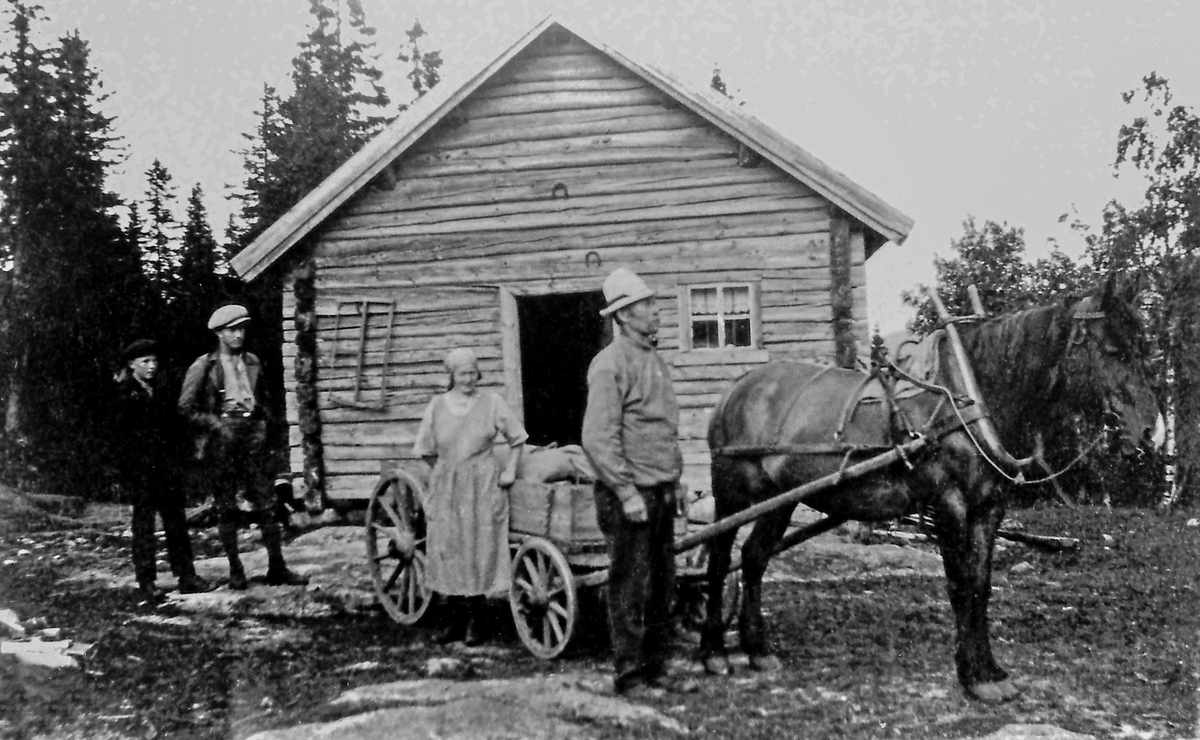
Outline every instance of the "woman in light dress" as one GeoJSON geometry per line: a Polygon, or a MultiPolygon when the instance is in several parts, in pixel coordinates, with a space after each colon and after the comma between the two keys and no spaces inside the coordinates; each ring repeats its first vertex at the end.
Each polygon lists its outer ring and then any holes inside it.
{"type": "Polygon", "coordinates": [[[487,595],[507,590],[512,575],[508,546],[508,488],[514,481],[522,447],[528,436],[520,420],[498,394],[477,388],[480,378],[477,358],[471,350],[462,348],[451,351],[444,360],[450,375],[450,390],[434,397],[425,410],[412,451],[433,466],[423,505],[427,524],[427,586],[448,598],[454,611],[450,624],[437,638],[442,644],[462,639],[468,645],[479,644],[484,638],[483,612],[487,595]],[[499,436],[512,448],[503,467],[493,453],[493,445],[499,436]]]}

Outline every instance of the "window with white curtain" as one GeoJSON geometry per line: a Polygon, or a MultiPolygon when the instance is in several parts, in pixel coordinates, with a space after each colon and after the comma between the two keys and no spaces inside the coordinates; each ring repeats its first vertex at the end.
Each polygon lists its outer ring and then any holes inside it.
{"type": "Polygon", "coordinates": [[[689,348],[695,350],[757,347],[758,338],[756,292],[751,284],[719,284],[687,286],[687,307],[689,348]]]}

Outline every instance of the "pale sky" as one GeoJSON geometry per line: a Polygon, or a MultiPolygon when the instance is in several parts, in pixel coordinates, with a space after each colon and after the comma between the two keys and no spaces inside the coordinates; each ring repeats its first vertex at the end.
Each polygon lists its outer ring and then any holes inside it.
{"type": "MultiPolygon", "coordinates": [[[[1200,4],[1192,0],[907,0],[770,2],[759,0],[582,0],[555,2],[544,0],[362,0],[384,68],[397,69],[394,57],[416,17],[429,34],[424,47],[442,51],[447,73],[488,60],[549,12],[696,86],[706,86],[715,63],[745,109],[912,217],[916,223],[905,245],[887,245],[867,264],[870,321],[885,331],[901,328],[908,315],[899,300],[901,290],[931,279],[934,253],[946,255],[967,214],[1024,227],[1032,256],[1040,256],[1054,237],[1075,257],[1080,245],[1058,218],[1074,206],[1084,221],[1097,225],[1103,204],[1114,197],[1133,203],[1144,188],[1131,177],[1114,180],[1112,166],[1118,129],[1135,114],[1119,97],[1152,71],[1169,78],[1178,103],[1200,103],[1200,56],[1194,36],[1200,25],[1200,4]]],[[[292,56],[306,32],[309,0],[42,0],[54,35],[76,28],[91,43],[92,61],[111,96],[104,106],[124,140],[126,158],[109,185],[127,199],[145,191],[143,172],[159,157],[179,184],[180,212],[193,183],[200,182],[218,235],[231,209],[224,186],[242,181],[241,156],[264,81],[286,91],[292,56]]],[[[405,80],[391,79],[388,90],[397,101],[408,96],[405,80]]]]}

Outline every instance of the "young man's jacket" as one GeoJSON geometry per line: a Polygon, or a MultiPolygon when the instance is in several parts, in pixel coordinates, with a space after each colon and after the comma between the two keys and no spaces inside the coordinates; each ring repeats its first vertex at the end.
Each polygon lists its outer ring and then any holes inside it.
{"type": "MultiPolygon", "coordinates": [[[[197,435],[196,459],[203,459],[209,435],[221,428],[221,413],[224,401],[224,372],[219,349],[197,358],[188,368],[182,386],[178,407],[197,435]]],[[[257,418],[265,418],[267,410],[265,394],[265,383],[261,382],[262,370],[260,360],[252,352],[243,352],[242,357],[246,367],[247,377],[255,399],[255,413],[257,418]]]]}
{"type": "Polygon", "coordinates": [[[128,481],[133,475],[141,478],[155,471],[172,471],[178,460],[178,452],[185,438],[183,424],[171,399],[170,393],[160,384],[152,384],[153,394],[129,372],[117,382],[114,436],[118,444],[118,468],[128,481]]]}

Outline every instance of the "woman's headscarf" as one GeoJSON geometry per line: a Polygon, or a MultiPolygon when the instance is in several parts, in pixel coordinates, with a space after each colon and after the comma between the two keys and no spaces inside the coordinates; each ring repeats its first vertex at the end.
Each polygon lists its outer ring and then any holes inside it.
{"type": "Polygon", "coordinates": [[[448,371],[453,374],[456,370],[469,367],[478,371],[478,361],[474,352],[468,348],[456,348],[448,353],[444,359],[444,363],[448,371]]]}

